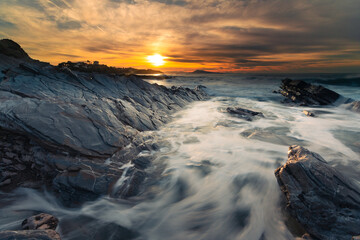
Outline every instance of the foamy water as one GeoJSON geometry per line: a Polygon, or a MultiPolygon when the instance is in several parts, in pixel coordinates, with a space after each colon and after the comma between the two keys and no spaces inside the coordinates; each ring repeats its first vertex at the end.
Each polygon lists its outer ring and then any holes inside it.
{"type": "MultiPolygon", "coordinates": [[[[147,170],[150,176],[156,176],[156,181],[150,179],[146,182],[149,186],[141,199],[118,200],[106,196],[75,209],[64,208],[51,194],[22,189],[12,194],[2,194],[0,204],[4,206],[0,211],[0,230],[16,228],[32,212],[42,211],[54,214],[60,219],[59,231],[65,239],[154,239],[207,239],[242,239],[246,240],[269,239],[279,240],[295,238],[286,225],[279,203],[281,195],[273,170],[286,162],[288,146],[294,144],[300,144],[321,155],[329,162],[355,181],[359,181],[360,132],[359,115],[340,107],[325,108],[291,107],[281,104],[279,95],[271,92],[279,86],[279,78],[270,80],[263,77],[256,79],[243,79],[238,76],[213,76],[209,77],[199,76],[194,77],[184,76],[161,83],[165,85],[184,85],[193,86],[199,84],[207,85],[212,98],[207,101],[194,103],[174,115],[174,119],[154,134],[160,142],[164,142],[158,152],[154,153],[155,159],[152,166],[147,170]],[[265,117],[249,122],[228,114],[225,110],[228,107],[240,107],[263,112],[265,117]],[[306,109],[315,112],[316,118],[307,117],[301,112],[306,109]]],[[[333,89],[338,91],[348,97],[360,96],[360,88],[356,87],[328,85],[333,89]]],[[[120,177],[119,184],[124,180],[120,177]]]]}

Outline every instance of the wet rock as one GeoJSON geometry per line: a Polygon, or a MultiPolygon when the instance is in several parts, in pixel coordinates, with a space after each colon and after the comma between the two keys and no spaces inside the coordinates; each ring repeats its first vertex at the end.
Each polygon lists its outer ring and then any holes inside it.
{"type": "Polygon", "coordinates": [[[263,113],[250,110],[242,108],[236,108],[228,107],[226,110],[228,113],[233,114],[240,118],[244,119],[248,121],[251,121],[255,119],[255,117],[264,117],[263,113]]]}
{"type": "MultiPolygon", "coordinates": [[[[0,45],[0,71],[6,81],[0,81],[0,159],[5,157],[6,161],[0,161],[0,180],[6,183],[0,187],[0,191],[9,191],[20,186],[45,186],[59,194],[66,203],[77,202],[94,199],[99,196],[112,192],[112,187],[122,175],[124,165],[136,158],[146,144],[145,131],[157,129],[171,119],[171,114],[193,101],[208,99],[207,95],[201,86],[192,89],[180,87],[168,88],[147,82],[135,76],[112,75],[72,71],[30,59],[20,46],[9,40],[1,40],[0,45]],[[104,163],[109,158],[109,165],[104,163]],[[14,173],[11,177],[6,173],[14,173]]],[[[138,158],[136,165],[140,170],[130,172],[128,185],[124,187],[121,196],[129,196],[135,194],[146,175],[141,170],[150,164],[138,158]]]]}
{"type": "Polygon", "coordinates": [[[56,232],[53,230],[23,230],[21,231],[1,231],[0,234],[0,239],[3,240],[61,240],[60,235],[56,232]]]}
{"type": "Polygon", "coordinates": [[[143,169],[147,168],[150,164],[151,162],[151,158],[147,156],[142,156],[138,157],[132,160],[132,162],[135,166],[136,168],[143,169]]]}
{"type": "Polygon", "coordinates": [[[74,171],[65,171],[59,174],[54,178],[53,183],[53,189],[60,194],[60,198],[68,205],[77,204],[89,200],[95,200],[98,196],[102,195],[107,194],[112,183],[116,182],[117,176],[115,175],[107,174],[101,174],[100,171],[81,170],[76,172],[74,171]]]}
{"type": "Polygon", "coordinates": [[[313,238],[317,239],[344,240],[360,234],[359,223],[360,225],[360,191],[358,187],[352,183],[343,175],[327,163],[321,156],[306,149],[300,146],[294,145],[289,148],[287,163],[276,170],[275,175],[282,191],[285,195],[287,203],[287,209],[292,216],[298,220],[298,221],[313,238]]]}
{"type": "Polygon", "coordinates": [[[22,222],[22,228],[25,230],[37,230],[37,229],[41,230],[45,230],[50,229],[55,230],[58,224],[59,220],[55,217],[49,214],[44,213],[40,213],[40,214],[30,217],[26,219],[22,222]]]}
{"type": "Polygon", "coordinates": [[[335,101],[339,99],[340,95],[337,93],[324,87],[319,85],[315,85],[299,80],[292,80],[287,78],[287,79],[282,80],[282,85],[279,87],[281,88],[280,93],[288,99],[293,102],[302,105],[329,105],[335,103],[335,101]]]}
{"type": "Polygon", "coordinates": [[[307,116],[311,117],[315,117],[315,114],[312,112],[305,110],[302,112],[307,116]]]}

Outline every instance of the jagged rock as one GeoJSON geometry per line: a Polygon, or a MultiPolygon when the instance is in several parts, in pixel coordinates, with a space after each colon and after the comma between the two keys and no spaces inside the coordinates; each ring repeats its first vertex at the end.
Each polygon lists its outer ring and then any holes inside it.
{"type": "Polygon", "coordinates": [[[300,80],[292,80],[287,78],[287,79],[282,80],[282,83],[280,93],[288,99],[295,103],[303,105],[326,105],[333,104],[341,96],[337,93],[322,86],[317,85],[313,85],[300,80]]]}
{"type": "Polygon", "coordinates": [[[311,117],[315,117],[315,114],[312,112],[305,110],[302,112],[307,116],[311,117]]]}
{"type": "MultiPolygon", "coordinates": [[[[207,99],[203,86],[192,89],[180,87],[168,88],[146,82],[135,76],[125,76],[71,71],[27,58],[22,54],[18,54],[20,46],[3,40],[1,46],[10,45],[3,50],[0,61],[0,158],[4,157],[13,163],[11,165],[1,164],[0,180],[12,179],[10,183],[0,187],[0,190],[9,191],[19,186],[38,186],[45,185],[60,194],[60,198],[68,203],[95,198],[100,195],[112,192],[112,188],[123,173],[123,165],[136,158],[139,153],[148,147],[145,142],[152,139],[144,139],[142,132],[156,129],[171,119],[170,115],[192,101],[207,99]],[[9,172],[15,172],[14,176],[4,176],[9,172]],[[110,165],[105,164],[108,158],[110,165]],[[15,54],[10,54],[12,50],[15,54]]],[[[127,191],[122,191],[121,196],[129,196],[135,193],[140,186],[126,186],[127,191]]],[[[140,184],[144,173],[129,172],[135,174],[129,184],[140,184]]],[[[144,162],[137,166],[145,167],[144,162]]]]}
{"type": "Polygon", "coordinates": [[[53,230],[23,230],[21,231],[1,231],[0,234],[0,239],[3,240],[61,240],[60,235],[56,232],[53,230]]]}
{"type": "Polygon", "coordinates": [[[236,108],[228,107],[226,110],[228,113],[233,114],[240,118],[244,119],[248,121],[252,121],[255,117],[264,117],[263,113],[250,110],[242,108],[236,108]]]}
{"type": "Polygon", "coordinates": [[[20,45],[13,41],[9,39],[4,39],[0,40],[0,54],[5,54],[3,55],[10,56],[16,58],[30,59],[30,58],[26,52],[22,49],[20,45]]]}
{"type": "Polygon", "coordinates": [[[40,213],[40,214],[33,216],[30,217],[26,219],[22,222],[22,228],[25,230],[38,230],[36,229],[42,230],[46,230],[50,229],[55,230],[58,224],[59,220],[55,217],[49,214],[44,213],[40,213]]]}
{"type": "Polygon", "coordinates": [[[312,237],[317,239],[338,240],[347,239],[360,234],[360,189],[339,172],[328,164],[321,156],[306,149],[300,146],[294,145],[289,148],[287,163],[276,170],[275,175],[282,191],[285,195],[287,202],[287,209],[292,216],[298,220],[298,221],[312,237]]]}

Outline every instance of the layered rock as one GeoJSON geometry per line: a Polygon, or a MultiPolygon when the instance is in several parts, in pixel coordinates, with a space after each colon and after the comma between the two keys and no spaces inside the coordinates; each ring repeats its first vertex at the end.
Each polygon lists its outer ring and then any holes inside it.
{"type": "Polygon", "coordinates": [[[0,239],[4,240],[19,239],[17,240],[25,239],[57,240],[61,239],[59,234],[55,230],[58,224],[59,220],[55,217],[49,214],[41,213],[30,217],[26,219],[22,222],[22,230],[4,231],[0,231],[0,239]]]}
{"type": "Polygon", "coordinates": [[[56,232],[53,230],[22,230],[18,231],[1,231],[0,234],[0,239],[3,240],[53,240],[61,240],[60,235],[56,232]]]}
{"type": "MultiPolygon", "coordinates": [[[[151,139],[144,132],[154,130],[169,120],[172,113],[193,101],[206,99],[207,96],[202,87],[191,89],[179,87],[168,88],[154,84],[150,84],[135,76],[123,76],[92,73],[74,72],[66,68],[58,68],[46,63],[33,60],[24,54],[20,46],[8,40],[0,40],[0,47],[0,123],[0,190],[10,190],[18,186],[29,187],[39,187],[45,183],[50,186],[67,202],[79,202],[117,191],[113,188],[124,173],[128,184],[138,185],[145,176],[143,167],[137,168],[136,163],[127,168],[123,165],[130,162],[142,151],[156,148],[151,139]]],[[[117,194],[125,197],[137,193],[138,186],[129,186],[117,194]]]]}
{"type": "Polygon", "coordinates": [[[360,234],[360,189],[339,172],[328,164],[321,156],[295,144],[289,148],[288,159],[285,165],[281,166],[274,172],[282,192],[286,195],[287,209],[292,216],[296,218],[309,234],[315,239],[341,240],[349,239],[360,234]]]}
{"type": "Polygon", "coordinates": [[[251,121],[258,117],[264,117],[263,113],[250,110],[249,109],[239,108],[228,107],[226,110],[227,112],[245,120],[250,121],[251,121]]]}
{"type": "Polygon", "coordinates": [[[318,85],[314,85],[300,80],[292,80],[287,78],[287,79],[282,80],[282,84],[280,87],[280,93],[292,102],[303,105],[328,105],[333,104],[340,98],[339,94],[322,86],[318,85]]]}

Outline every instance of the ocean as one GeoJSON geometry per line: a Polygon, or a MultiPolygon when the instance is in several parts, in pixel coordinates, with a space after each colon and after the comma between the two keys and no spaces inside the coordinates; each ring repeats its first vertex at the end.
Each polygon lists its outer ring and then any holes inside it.
{"type": "Polygon", "coordinates": [[[194,102],[175,114],[172,120],[157,131],[147,133],[156,139],[160,150],[152,152],[144,151],[143,155],[152,155],[154,159],[152,166],[146,170],[150,177],[145,183],[146,189],[142,195],[127,200],[115,199],[105,196],[95,201],[86,203],[78,208],[69,208],[62,206],[55,196],[47,192],[28,189],[19,189],[12,193],[0,193],[0,230],[12,229],[33,212],[51,212],[61,220],[58,230],[64,239],[140,239],[159,240],[163,239],[186,240],[223,240],[227,239],[260,240],[271,240],[294,239],[304,232],[283,210],[282,205],[283,197],[274,175],[274,170],[286,162],[288,147],[294,144],[301,145],[318,154],[357,184],[360,184],[360,114],[347,110],[343,105],[328,107],[311,107],[287,105],[280,102],[284,98],[273,90],[278,90],[282,79],[287,77],[322,85],[348,98],[360,100],[360,74],[206,74],[202,75],[190,74],[179,74],[170,79],[146,81],[167,86],[179,86],[194,87],[198,85],[205,85],[211,98],[206,101],[194,102]],[[239,107],[261,112],[265,116],[252,121],[246,121],[226,112],[227,107],[239,107]],[[317,117],[307,117],[302,110],[313,111],[317,117]]]}

